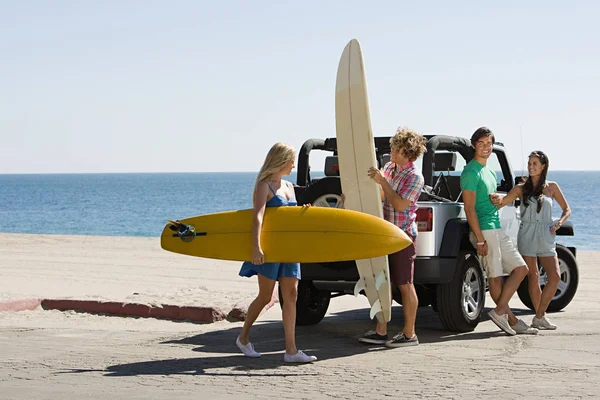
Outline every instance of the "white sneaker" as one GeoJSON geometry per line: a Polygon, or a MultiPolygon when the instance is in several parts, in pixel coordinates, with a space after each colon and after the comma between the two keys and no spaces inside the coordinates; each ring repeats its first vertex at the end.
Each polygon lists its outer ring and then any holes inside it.
{"type": "Polygon", "coordinates": [[[534,316],[532,322],[531,326],[539,329],[546,330],[553,330],[557,329],[557,326],[551,323],[545,315],[543,317],[539,318],[538,318],[534,316]]]}
{"type": "Polygon", "coordinates": [[[508,334],[512,336],[516,335],[516,332],[511,328],[509,323],[508,320],[508,314],[499,315],[494,311],[496,310],[492,310],[487,314],[490,318],[497,326],[508,334]]]}
{"type": "Polygon", "coordinates": [[[518,334],[529,334],[533,335],[538,334],[538,329],[537,329],[526,324],[523,320],[519,319],[517,323],[511,326],[512,329],[518,334]]]}
{"type": "Polygon", "coordinates": [[[290,363],[307,363],[312,362],[317,360],[317,356],[310,356],[299,350],[296,354],[291,355],[287,353],[284,354],[284,361],[290,363]]]}
{"type": "Polygon", "coordinates": [[[237,346],[241,351],[244,355],[244,356],[254,358],[261,357],[261,354],[255,351],[253,347],[252,343],[249,342],[249,343],[245,345],[240,342],[239,335],[236,339],[236,344],[237,346]]]}

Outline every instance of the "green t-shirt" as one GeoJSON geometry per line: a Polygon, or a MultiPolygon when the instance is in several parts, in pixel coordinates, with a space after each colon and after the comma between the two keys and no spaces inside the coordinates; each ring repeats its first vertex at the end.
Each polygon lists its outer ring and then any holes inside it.
{"type": "Polygon", "coordinates": [[[476,200],[475,209],[481,230],[500,229],[500,221],[498,209],[490,200],[489,195],[496,192],[497,186],[497,181],[495,172],[473,159],[465,167],[461,175],[460,183],[462,191],[468,190],[476,192],[476,200]]]}

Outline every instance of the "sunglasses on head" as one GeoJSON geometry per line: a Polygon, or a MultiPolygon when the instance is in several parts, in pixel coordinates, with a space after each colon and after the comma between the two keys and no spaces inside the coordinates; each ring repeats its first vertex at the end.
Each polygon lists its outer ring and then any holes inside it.
{"type": "Polygon", "coordinates": [[[540,151],[534,151],[530,153],[529,157],[530,157],[534,156],[539,158],[539,159],[543,161],[547,159],[547,157],[544,152],[540,151]]]}

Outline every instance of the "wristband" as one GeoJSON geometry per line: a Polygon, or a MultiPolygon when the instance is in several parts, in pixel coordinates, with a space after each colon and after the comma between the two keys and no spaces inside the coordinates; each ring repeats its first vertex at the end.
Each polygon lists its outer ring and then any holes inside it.
{"type": "Polygon", "coordinates": [[[477,242],[477,246],[481,246],[485,244],[487,242],[485,241],[481,242],[477,242]]]}

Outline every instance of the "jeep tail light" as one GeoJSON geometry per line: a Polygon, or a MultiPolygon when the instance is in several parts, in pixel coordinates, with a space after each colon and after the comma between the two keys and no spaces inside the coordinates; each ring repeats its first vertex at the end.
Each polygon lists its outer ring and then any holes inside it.
{"type": "Polygon", "coordinates": [[[419,232],[431,232],[433,229],[433,208],[418,208],[416,214],[416,221],[417,227],[419,232]]]}

